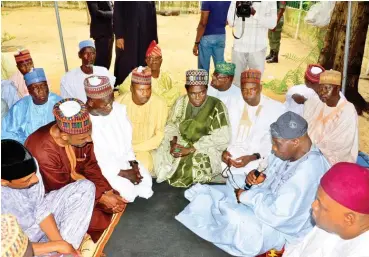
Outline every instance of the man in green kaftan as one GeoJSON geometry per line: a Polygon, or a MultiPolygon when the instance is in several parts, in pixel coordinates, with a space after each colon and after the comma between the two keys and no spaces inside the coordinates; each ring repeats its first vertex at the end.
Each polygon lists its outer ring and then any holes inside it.
{"type": "Polygon", "coordinates": [[[177,187],[188,187],[194,183],[206,183],[218,178],[221,172],[221,157],[222,153],[228,146],[230,139],[230,130],[227,110],[224,104],[218,99],[207,95],[208,81],[208,73],[204,70],[190,70],[186,72],[186,85],[187,94],[179,98],[173,106],[165,128],[165,136],[154,157],[154,169],[157,176],[157,183],[167,180],[170,185],[177,187]]]}

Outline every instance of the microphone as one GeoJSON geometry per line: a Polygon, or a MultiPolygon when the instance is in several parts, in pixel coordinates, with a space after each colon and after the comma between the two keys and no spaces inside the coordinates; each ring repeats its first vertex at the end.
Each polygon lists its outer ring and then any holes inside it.
{"type": "MultiPolygon", "coordinates": [[[[250,172],[254,171],[254,175],[256,176],[257,179],[261,174],[262,173],[255,169],[250,172]]],[[[250,184],[246,183],[244,187],[244,190],[248,190],[253,186],[250,184]]]]}

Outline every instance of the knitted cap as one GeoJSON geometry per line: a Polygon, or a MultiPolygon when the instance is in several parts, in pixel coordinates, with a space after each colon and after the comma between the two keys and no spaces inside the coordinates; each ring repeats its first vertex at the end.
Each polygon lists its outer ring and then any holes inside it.
{"type": "Polygon", "coordinates": [[[58,102],[54,105],[53,112],[55,116],[57,124],[60,130],[66,133],[71,134],[82,134],[87,132],[91,130],[92,126],[87,108],[84,103],[80,100],[75,98],[67,98],[58,102]]]}
{"type": "Polygon", "coordinates": [[[248,83],[253,83],[260,84],[261,78],[261,72],[259,70],[253,69],[248,69],[250,70],[246,70],[241,73],[241,84],[248,83]]]}
{"type": "Polygon", "coordinates": [[[140,66],[140,67],[135,68],[132,72],[131,83],[142,85],[151,85],[151,70],[148,68],[140,66]]]}
{"type": "Polygon", "coordinates": [[[84,80],[84,84],[85,90],[87,97],[94,99],[100,99],[110,95],[113,93],[113,90],[108,77],[104,76],[100,76],[92,75],[84,80]]]}

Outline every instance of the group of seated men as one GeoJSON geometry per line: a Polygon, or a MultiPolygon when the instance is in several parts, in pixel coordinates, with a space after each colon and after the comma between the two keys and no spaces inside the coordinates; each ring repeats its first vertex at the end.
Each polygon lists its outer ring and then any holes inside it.
{"type": "Polygon", "coordinates": [[[29,94],[16,102],[2,120],[2,206],[2,214],[13,214],[32,243],[34,254],[39,255],[51,252],[75,253],[87,233],[95,244],[110,224],[113,214],[123,212],[127,203],[134,201],[136,197],[150,198],[152,194],[152,176],[159,183],[165,181],[175,187],[190,187],[184,194],[191,203],[175,218],[194,232],[232,255],[249,257],[285,247],[285,256],[334,256],[345,251],[345,256],[358,256],[368,250],[364,242],[369,239],[369,171],[354,164],[358,153],[358,119],[354,106],[340,93],[341,73],[315,65],[309,65],[305,74],[305,85],[290,88],[284,105],[262,94],[261,71],[250,69],[242,72],[240,88],[233,84],[235,65],[231,63],[217,63],[211,80],[205,70],[190,70],[186,72],[185,95],[180,95],[181,90],[174,87],[168,74],[161,71],[162,53],[155,41],[148,48],[146,57],[147,67],[136,67],[119,89],[121,95],[114,97],[114,78],[106,68],[94,66],[96,51],[92,41],[86,40],[79,44],[80,67],[66,73],[61,80],[61,97],[49,92],[49,86],[43,69],[35,68],[28,51],[21,51],[16,57],[18,68],[25,62],[32,62],[23,78],[29,94]],[[311,221],[311,208],[317,227],[311,221]],[[213,181],[218,185],[206,185],[213,181]]]}

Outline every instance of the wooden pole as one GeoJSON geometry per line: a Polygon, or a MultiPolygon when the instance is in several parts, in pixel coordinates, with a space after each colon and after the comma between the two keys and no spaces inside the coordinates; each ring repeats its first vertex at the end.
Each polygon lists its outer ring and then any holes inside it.
{"type": "Polygon", "coordinates": [[[295,34],[294,39],[297,39],[298,37],[300,25],[301,19],[301,15],[302,11],[303,1],[300,1],[299,13],[298,17],[298,21],[296,30],[295,34]]]}

